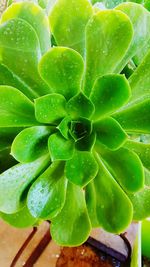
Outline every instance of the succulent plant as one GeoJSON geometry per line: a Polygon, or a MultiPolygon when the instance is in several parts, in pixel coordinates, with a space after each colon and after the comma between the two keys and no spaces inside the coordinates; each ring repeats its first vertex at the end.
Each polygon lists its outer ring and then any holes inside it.
{"type": "Polygon", "coordinates": [[[135,3],[123,3],[112,10],[102,10],[93,6],[86,0],[58,0],[48,16],[42,8],[34,3],[26,1],[12,4],[2,15],[0,26],[0,150],[0,165],[1,169],[0,182],[0,216],[6,221],[16,227],[26,227],[37,224],[44,220],[51,220],[51,233],[54,240],[61,245],[75,246],[81,244],[88,238],[92,227],[101,227],[110,232],[119,233],[125,229],[133,220],[140,220],[150,215],[150,144],[146,141],[150,132],[150,96],[149,92],[150,78],[149,74],[150,64],[149,42],[150,38],[150,13],[142,6],[135,3]]]}

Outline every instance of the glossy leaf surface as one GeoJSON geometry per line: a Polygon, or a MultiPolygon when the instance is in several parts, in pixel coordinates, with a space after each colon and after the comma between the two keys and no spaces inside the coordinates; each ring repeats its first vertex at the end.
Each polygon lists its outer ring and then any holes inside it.
{"type": "Polygon", "coordinates": [[[127,132],[143,133],[147,134],[150,133],[150,100],[149,98],[145,100],[133,105],[126,108],[126,109],[115,114],[114,117],[127,132]]]}
{"type": "Polygon", "coordinates": [[[50,154],[52,161],[59,160],[67,160],[71,158],[72,158],[74,151],[74,143],[71,139],[67,140],[59,133],[55,133],[50,136],[48,140],[48,145],[50,154]]]}
{"type": "Polygon", "coordinates": [[[38,62],[41,56],[40,46],[37,35],[35,31],[31,25],[22,19],[16,18],[5,22],[5,23],[0,25],[0,46],[1,50],[0,51],[1,63],[8,67],[11,71],[21,79],[30,89],[28,92],[32,99],[40,95],[47,93],[49,93],[49,89],[39,76],[37,68],[38,62]]]}
{"type": "Polygon", "coordinates": [[[66,115],[65,107],[66,105],[66,99],[60,94],[53,93],[53,94],[46,95],[39,98],[35,99],[35,114],[36,118],[39,122],[46,123],[55,123],[66,115]]]}
{"type": "Polygon", "coordinates": [[[26,190],[30,184],[30,183],[34,181],[35,179],[46,166],[47,166],[49,159],[47,156],[45,156],[33,162],[24,164],[18,164],[7,170],[3,173],[0,176],[0,211],[4,212],[5,213],[14,213],[20,210],[25,204],[25,194],[26,190]]]}
{"type": "Polygon", "coordinates": [[[115,150],[122,146],[123,144],[126,140],[127,136],[117,121],[110,117],[108,117],[104,119],[96,122],[93,126],[96,133],[96,139],[98,140],[96,141],[101,143],[107,147],[112,150],[115,150]]]}
{"type": "Polygon", "coordinates": [[[71,98],[68,102],[66,106],[67,112],[72,118],[84,117],[87,118],[91,117],[94,111],[94,106],[90,100],[82,93],[79,93],[79,94],[71,98]]]}
{"type": "Polygon", "coordinates": [[[34,225],[38,222],[38,219],[33,217],[30,213],[27,207],[28,206],[24,206],[21,210],[17,212],[12,214],[8,214],[0,212],[0,217],[9,224],[14,227],[21,228],[25,228],[30,227],[34,225]]]}
{"type": "Polygon", "coordinates": [[[144,185],[144,172],[142,164],[138,156],[133,152],[127,149],[123,148],[121,148],[115,151],[105,150],[107,149],[103,150],[102,149],[101,147],[101,155],[108,165],[110,169],[109,170],[115,178],[125,191],[133,192],[133,193],[142,189],[144,185]]]}
{"type": "Polygon", "coordinates": [[[133,32],[131,23],[128,17],[123,13],[119,11],[113,10],[107,10],[103,11],[98,11],[89,21],[86,28],[86,68],[84,89],[85,95],[89,96],[94,83],[97,78],[102,75],[109,73],[113,73],[117,64],[121,61],[129,46],[131,41],[133,32]]]}
{"type": "Polygon", "coordinates": [[[58,0],[51,12],[49,17],[51,29],[56,41],[59,46],[66,46],[74,49],[83,55],[84,55],[85,41],[85,28],[87,23],[93,12],[92,11],[92,5],[90,4],[88,0],[80,0],[76,1],[72,0],[58,0]]]}
{"type": "Polygon", "coordinates": [[[129,83],[123,75],[118,75],[110,74],[101,77],[96,81],[93,88],[91,93],[90,98],[95,107],[95,112],[93,116],[91,117],[95,120],[97,120],[100,118],[108,115],[112,113],[118,109],[127,102],[131,94],[130,89],[129,83]]]}
{"type": "Polygon", "coordinates": [[[25,127],[35,125],[37,125],[37,121],[35,120],[33,103],[22,93],[18,90],[12,87],[4,85],[0,86],[0,127],[25,127]]]}
{"type": "Polygon", "coordinates": [[[150,74],[149,76],[150,70],[150,51],[147,55],[129,79],[129,81],[132,91],[132,96],[131,101],[133,101],[137,100],[141,98],[145,98],[150,96],[149,87],[150,89],[150,74]]]}
{"type": "Polygon", "coordinates": [[[43,53],[45,53],[50,47],[50,39],[49,22],[47,17],[44,11],[37,5],[31,2],[27,1],[24,2],[14,3],[8,8],[6,10],[3,14],[1,18],[1,23],[3,23],[11,19],[18,18],[22,19],[29,23],[34,29],[38,37],[40,44],[42,54],[43,53]]]}
{"type": "Polygon", "coordinates": [[[32,162],[33,161],[47,153],[48,153],[48,140],[47,142],[48,136],[52,133],[53,129],[51,127],[43,126],[36,126],[34,127],[26,128],[17,135],[12,144],[11,149],[11,155],[17,160],[22,163],[32,162]]]}
{"type": "Polygon", "coordinates": [[[75,151],[73,156],[72,159],[71,159],[66,162],[65,173],[67,179],[75,184],[80,186],[84,186],[90,182],[90,180],[94,179],[96,175],[98,170],[98,166],[94,157],[90,152],[86,151],[75,151]]]}
{"type": "MultiPolygon", "coordinates": [[[[99,223],[100,224],[95,227],[102,226],[106,231],[114,233],[119,233],[123,231],[128,225],[131,222],[132,218],[132,206],[130,201],[126,195],[123,191],[119,186],[110,173],[107,169],[103,162],[99,158],[99,164],[100,168],[98,174],[94,180],[92,182],[93,192],[91,192],[96,199],[95,203],[93,202],[92,197],[89,200],[87,197],[87,206],[89,210],[89,214],[93,215],[92,214],[90,210],[94,209],[99,223]],[[91,200],[93,203],[90,204],[91,200]]],[[[93,218],[91,216],[91,222],[93,218]]]]}
{"type": "Polygon", "coordinates": [[[140,158],[144,166],[149,170],[150,170],[150,144],[147,144],[143,143],[130,140],[129,140],[125,143],[125,147],[135,152],[140,158]]]}
{"type": "Polygon", "coordinates": [[[37,218],[50,219],[54,217],[60,212],[64,205],[66,196],[66,191],[67,181],[64,176],[63,171],[64,167],[64,163],[57,162],[53,163],[52,163],[50,167],[35,181],[29,191],[27,199],[27,204],[30,211],[33,216],[37,218]]]}
{"type": "Polygon", "coordinates": [[[64,47],[54,47],[42,57],[42,58],[39,65],[39,71],[42,77],[50,87],[51,88],[51,92],[56,93],[62,94],[67,100],[76,94],[77,94],[80,89],[80,85],[82,77],[84,65],[83,64],[83,60],[81,56],[75,51],[71,49],[64,47]]]}
{"type": "Polygon", "coordinates": [[[120,64],[119,63],[116,69],[116,72],[120,72],[127,63],[129,60],[131,58],[143,48],[146,43],[150,41],[150,15],[148,11],[141,5],[135,3],[131,3],[127,2],[129,3],[123,3],[116,7],[116,9],[121,11],[125,13],[130,19],[132,23],[134,31],[134,35],[130,46],[125,56],[120,64]]]}
{"type": "Polygon", "coordinates": [[[51,229],[51,233],[54,240],[62,246],[77,246],[81,244],[86,241],[90,233],[91,227],[86,207],[85,199],[83,190],[77,186],[69,182],[68,184],[66,198],[65,204],[63,208],[59,214],[53,219],[52,220],[51,229]],[[76,210],[77,212],[74,211],[76,210]]]}

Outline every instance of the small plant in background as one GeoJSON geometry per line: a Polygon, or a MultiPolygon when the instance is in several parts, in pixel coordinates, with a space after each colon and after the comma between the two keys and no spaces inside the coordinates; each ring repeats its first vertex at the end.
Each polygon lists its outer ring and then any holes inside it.
{"type": "Polygon", "coordinates": [[[110,232],[120,233],[134,220],[140,220],[150,215],[150,144],[146,141],[150,132],[150,99],[149,88],[150,80],[149,76],[150,56],[149,48],[150,32],[150,14],[143,6],[135,3],[122,3],[112,10],[102,10],[93,6],[86,0],[58,0],[48,16],[39,6],[34,3],[25,1],[13,4],[2,14],[0,28],[0,144],[0,165],[3,172],[0,176],[0,215],[4,220],[17,227],[25,227],[37,224],[42,220],[51,220],[51,235],[58,244],[73,246],[81,244],[88,238],[92,227],[101,227],[110,232]]]}

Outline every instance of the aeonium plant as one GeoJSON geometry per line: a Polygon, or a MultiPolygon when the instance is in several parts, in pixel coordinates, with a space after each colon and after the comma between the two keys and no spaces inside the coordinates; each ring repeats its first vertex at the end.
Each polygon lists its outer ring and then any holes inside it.
{"type": "Polygon", "coordinates": [[[134,220],[140,220],[150,215],[150,165],[149,161],[150,151],[150,144],[141,142],[150,132],[150,106],[149,83],[150,53],[148,47],[148,42],[150,38],[150,14],[143,6],[133,3],[124,3],[111,10],[101,10],[92,6],[87,0],[58,0],[48,16],[38,5],[26,1],[13,4],[3,13],[0,26],[0,138],[1,163],[0,188],[0,216],[6,221],[16,227],[26,227],[37,224],[44,220],[51,220],[51,235],[58,244],[65,246],[76,246],[86,241],[92,228],[101,227],[112,233],[121,233],[134,220]]]}

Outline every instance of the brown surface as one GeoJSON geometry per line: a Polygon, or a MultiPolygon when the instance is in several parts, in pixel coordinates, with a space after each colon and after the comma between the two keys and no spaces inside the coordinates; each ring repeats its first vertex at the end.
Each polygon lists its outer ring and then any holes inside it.
{"type": "Polygon", "coordinates": [[[102,255],[100,255],[98,256],[94,249],[86,245],[82,245],[82,246],[74,248],[63,248],[62,247],[60,256],[58,259],[56,265],[56,267],[92,267],[90,266],[99,267],[111,267],[113,266],[108,259],[104,260],[102,255]]]}

